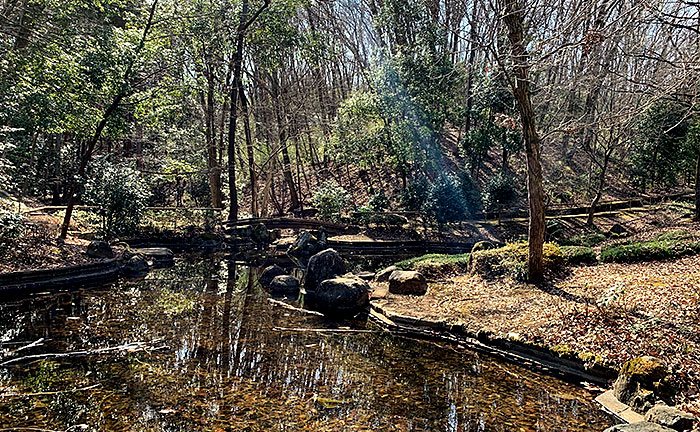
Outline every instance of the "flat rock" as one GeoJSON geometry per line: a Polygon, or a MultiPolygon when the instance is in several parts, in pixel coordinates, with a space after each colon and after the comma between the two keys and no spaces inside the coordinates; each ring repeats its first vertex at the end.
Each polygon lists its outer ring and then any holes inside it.
{"type": "Polygon", "coordinates": [[[375,275],[375,273],[367,271],[364,271],[357,273],[357,275],[360,279],[362,279],[366,281],[370,281],[374,279],[375,275]]]}
{"type": "Polygon", "coordinates": [[[379,272],[375,275],[375,279],[373,279],[377,282],[385,282],[389,280],[389,278],[393,272],[398,270],[399,269],[395,266],[390,266],[379,272]]]}
{"type": "Polygon", "coordinates": [[[645,422],[638,422],[640,423],[626,424],[616,425],[606,429],[604,432],[674,432],[673,430],[655,423],[645,422]]]}
{"type": "Polygon", "coordinates": [[[273,278],[269,285],[268,289],[271,293],[275,294],[284,295],[294,295],[299,292],[300,286],[299,281],[294,277],[290,275],[280,275],[273,278]]]}
{"type": "Polygon", "coordinates": [[[690,414],[662,404],[657,404],[648,411],[645,416],[646,421],[655,423],[680,432],[686,431],[692,429],[696,418],[690,414]]]}
{"type": "Polygon", "coordinates": [[[174,258],[174,254],[172,250],[164,247],[152,247],[148,248],[136,248],[131,250],[136,254],[138,254],[154,259],[164,261],[172,261],[174,258]]]}
{"type": "Polygon", "coordinates": [[[425,278],[421,273],[414,271],[397,271],[399,270],[393,272],[389,278],[389,292],[395,294],[407,294],[422,295],[427,292],[427,282],[425,278]]]}

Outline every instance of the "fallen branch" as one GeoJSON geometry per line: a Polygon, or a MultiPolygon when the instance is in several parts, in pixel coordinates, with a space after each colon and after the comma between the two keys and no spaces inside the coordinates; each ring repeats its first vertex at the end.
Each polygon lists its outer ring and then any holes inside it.
{"type": "Polygon", "coordinates": [[[14,350],[12,354],[38,346],[42,345],[45,340],[44,338],[41,338],[37,340],[21,347],[14,350]]]}
{"type": "Polygon", "coordinates": [[[296,307],[282,301],[269,298],[268,297],[268,302],[283,307],[283,308],[311,315],[321,316],[325,316],[322,313],[315,311],[305,309],[296,307]]]}
{"type": "Polygon", "coordinates": [[[90,386],[80,388],[76,388],[67,390],[53,391],[40,392],[30,393],[12,393],[0,394],[0,398],[19,397],[42,396],[49,395],[53,395],[66,393],[70,393],[90,390],[98,387],[102,384],[98,383],[90,386]]]}
{"type": "Polygon", "coordinates": [[[350,329],[322,329],[314,328],[310,329],[306,328],[292,328],[278,327],[274,327],[273,330],[276,331],[301,332],[322,333],[381,333],[381,330],[350,329]]]}
{"type": "Polygon", "coordinates": [[[158,350],[167,349],[167,346],[154,347],[150,348],[152,344],[162,341],[162,339],[149,342],[138,342],[121,345],[113,347],[109,347],[89,350],[83,350],[61,353],[50,353],[31,355],[11,359],[0,363],[0,367],[5,367],[20,363],[31,361],[47,359],[68,358],[83,357],[93,355],[102,355],[125,351],[130,352],[142,351],[153,350],[158,350]]]}

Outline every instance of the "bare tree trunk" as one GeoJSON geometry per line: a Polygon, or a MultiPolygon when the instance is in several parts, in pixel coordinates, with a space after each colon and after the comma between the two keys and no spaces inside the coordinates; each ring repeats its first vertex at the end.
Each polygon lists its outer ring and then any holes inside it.
{"type": "MultiPolygon", "coordinates": [[[[140,43],[136,50],[133,58],[127,68],[122,79],[121,88],[103,114],[101,119],[93,135],[87,143],[85,150],[82,154],[77,175],[77,181],[82,182],[85,174],[86,168],[91,158],[95,148],[108,121],[113,114],[130,91],[130,81],[134,64],[145,44],[148,35],[151,29],[156,8],[159,0],[154,0],[150,10],[148,21],[144,29],[140,43]]],[[[73,210],[78,198],[79,186],[74,184],[70,186],[70,194],[59,237],[65,240],[68,231],[73,210]]]]}
{"type": "Polygon", "coordinates": [[[228,221],[236,221],[238,217],[238,197],[236,185],[236,140],[237,109],[239,88],[241,84],[242,61],[244,44],[246,32],[248,28],[269,5],[270,0],[265,0],[264,4],[248,19],[249,0],[243,0],[239,24],[236,36],[236,50],[233,59],[233,79],[230,96],[230,107],[227,154],[228,158],[228,175],[230,200],[228,221]]]}
{"type": "Polygon", "coordinates": [[[241,85],[239,89],[241,103],[244,119],[244,127],[248,162],[248,166],[251,188],[251,213],[253,217],[258,217],[257,188],[257,179],[255,171],[254,153],[253,142],[251,134],[250,125],[248,102],[243,86],[241,85]]]}
{"type": "Polygon", "coordinates": [[[607,169],[612,152],[613,146],[611,142],[608,147],[605,151],[603,163],[601,167],[601,171],[595,197],[594,198],[590,205],[587,220],[587,226],[593,226],[594,222],[594,216],[597,205],[602,197],[604,191],[607,169]]]}
{"type": "Polygon", "coordinates": [[[545,216],[544,193],[542,183],[542,170],[540,160],[540,142],[536,130],[535,116],[532,107],[529,85],[529,55],[524,45],[523,22],[520,6],[516,0],[501,0],[504,11],[503,21],[506,25],[511,48],[511,54],[515,79],[512,83],[513,91],[517,101],[521,119],[526,151],[528,182],[529,219],[529,236],[528,279],[532,282],[538,282],[542,280],[544,271],[543,264],[543,247],[545,235],[545,216]]]}
{"type": "Polygon", "coordinates": [[[212,207],[218,208],[222,208],[221,179],[221,168],[218,163],[218,156],[215,133],[214,86],[214,77],[211,69],[211,65],[207,65],[207,71],[206,75],[207,81],[207,91],[205,103],[205,134],[207,145],[207,158],[209,183],[212,207]]]}
{"type": "Polygon", "coordinates": [[[271,77],[274,102],[275,117],[277,125],[280,149],[282,154],[283,170],[284,178],[289,190],[290,196],[290,211],[299,208],[299,201],[292,174],[291,169],[291,162],[287,146],[288,126],[286,120],[286,116],[284,112],[283,101],[280,95],[280,84],[276,74],[271,77]]]}
{"type": "Polygon", "coordinates": [[[700,221],[700,147],[698,150],[698,155],[696,160],[695,179],[695,220],[700,221]]]}

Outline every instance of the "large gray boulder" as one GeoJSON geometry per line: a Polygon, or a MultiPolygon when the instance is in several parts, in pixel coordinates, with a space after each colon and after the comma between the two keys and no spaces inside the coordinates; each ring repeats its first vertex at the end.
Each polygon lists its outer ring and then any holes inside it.
{"type": "Polygon", "coordinates": [[[427,289],[427,282],[425,278],[421,273],[414,271],[394,271],[389,278],[389,292],[395,294],[407,294],[422,295],[426,293],[427,289]]]}
{"type": "Polygon", "coordinates": [[[377,282],[385,282],[389,280],[389,278],[393,272],[398,270],[397,266],[391,266],[386,268],[377,273],[374,280],[377,282]]]}
{"type": "Polygon", "coordinates": [[[657,424],[648,422],[638,422],[640,423],[624,424],[616,425],[606,429],[604,432],[673,432],[673,430],[657,424]]]}
{"type": "Polygon", "coordinates": [[[645,416],[646,421],[655,423],[680,432],[687,431],[692,429],[696,418],[690,414],[668,406],[663,404],[657,404],[648,411],[645,416]]]}
{"type": "Polygon", "coordinates": [[[110,246],[108,242],[104,241],[91,241],[88,245],[86,252],[88,256],[95,258],[102,258],[109,259],[114,258],[114,253],[110,246]]]}
{"type": "Polygon", "coordinates": [[[641,413],[645,413],[651,408],[667,394],[667,390],[663,384],[668,373],[667,367],[660,359],[649,356],[645,356],[630,360],[624,364],[613,387],[615,397],[623,403],[628,405],[635,411],[641,413]]]}
{"type": "Polygon", "coordinates": [[[280,275],[273,278],[269,285],[268,290],[270,293],[278,295],[294,295],[298,294],[300,286],[299,281],[294,277],[290,275],[280,275]]]}
{"type": "Polygon", "coordinates": [[[324,281],[346,273],[347,271],[345,262],[339,254],[333,249],[326,249],[314,255],[309,259],[305,283],[305,287],[307,291],[312,291],[316,289],[320,283],[324,281]]]}
{"type": "Polygon", "coordinates": [[[258,280],[260,284],[264,287],[269,287],[272,280],[276,277],[281,275],[285,275],[287,273],[280,266],[276,265],[272,265],[265,268],[262,272],[258,280]]]}
{"type": "Polygon", "coordinates": [[[142,275],[146,273],[150,270],[150,266],[146,257],[142,255],[138,254],[133,254],[124,260],[123,264],[123,268],[124,272],[128,275],[142,275]]]}
{"type": "Polygon", "coordinates": [[[328,279],[321,282],[313,294],[311,299],[316,308],[328,316],[345,316],[353,313],[365,308],[369,305],[369,285],[364,281],[358,278],[348,278],[338,277],[336,278],[328,279]]]}
{"type": "Polygon", "coordinates": [[[327,240],[327,234],[322,230],[317,231],[302,231],[301,233],[289,248],[287,253],[295,262],[304,267],[312,256],[326,249],[328,245],[327,240]]]}

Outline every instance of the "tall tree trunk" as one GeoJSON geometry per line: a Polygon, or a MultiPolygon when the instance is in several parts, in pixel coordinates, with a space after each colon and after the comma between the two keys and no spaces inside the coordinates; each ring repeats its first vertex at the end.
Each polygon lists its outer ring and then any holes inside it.
{"type": "Polygon", "coordinates": [[[590,205],[587,220],[587,225],[592,227],[594,223],[594,216],[596,208],[604,192],[607,169],[612,152],[613,147],[612,143],[609,143],[609,147],[605,151],[598,184],[595,197],[594,198],[590,205]]]}
{"type": "Polygon", "coordinates": [[[279,144],[282,155],[283,169],[283,175],[289,191],[290,197],[290,204],[289,209],[292,210],[299,208],[299,201],[292,174],[291,169],[291,162],[287,146],[288,130],[288,126],[283,104],[284,104],[280,94],[280,84],[278,76],[275,74],[272,78],[272,90],[274,99],[274,104],[275,118],[277,125],[279,144]]]}
{"type": "Polygon", "coordinates": [[[536,130],[535,117],[532,106],[529,85],[529,55],[525,47],[523,29],[523,20],[517,0],[500,0],[504,10],[503,20],[506,25],[510,43],[515,81],[512,82],[513,91],[517,101],[521,119],[526,151],[528,186],[529,216],[529,234],[528,279],[532,282],[538,282],[542,280],[544,271],[543,264],[543,247],[545,235],[545,215],[544,194],[542,182],[542,170],[540,160],[540,142],[536,130]]]}
{"type": "Polygon", "coordinates": [[[251,134],[250,125],[248,102],[243,86],[241,85],[239,89],[242,110],[244,118],[244,128],[246,141],[247,157],[247,162],[251,186],[251,213],[253,217],[259,217],[257,198],[257,179],[255,171],[254,153],[253,142],[251,134]]]}
{"type": "Polygon", "coordinates": [[[243,0],[240,15],[240,19],[236,36],[236,50],[233,57],[233,80],[230,95],[230,107],[227,156],[228,156],[228,174],[230,201],[228,221],[236,221],[238,217],[238,198],[236,184],[236,140],[237,109],[239,88],[241,85],[241,77],[243,52],[246,30],[269,5],[269,0],[265,0],[263,5],[248,19],[249,0],[243,0]]]}
{"type": "Polygon", "coordinates": [[[207,149],[207,157],[208,175],[212,207],[218,208],[222,208],[221,177],[221,168],[218,162],[218,154],[217,150],[216,137],[214,98],[214,80],[213,71],[211,70],[212,66],[208,63],[206,76],[207,80],[207,90],[205,106],[205,133],[207,149]]]}
{"type": "Polygon", "coordinates": [[[695,220],[700,221],[700,148],[697,149],[698,153],[696,161],[695,178],[695,220]]]}
{"type": "MultiPolygon", "coordinates": [[[[141,40],[124,74],[119,92],[115,95],[112,101],[103,114],[101,119],[96,128],[95,132],[87,143],[80,160],[79,168],[77,172],[77,181],[82,182],[84,177],[87,165],[91,158],[95,148],[108,121],[120,105],[123,99],[127,96],[130,91],[130,82],[134,64],[145,44],[148,35],[152,27],[155,12],[158,4],[158,0],[154,0],[151,6],[148,20],[143,32],[141,40]]],[[[65,240],[68,231],[73,210],[77,200],[80,187],[74,183],[70,187],[70,194],[59,237],[65,240]]]]}

